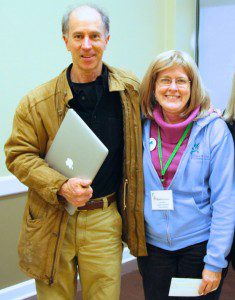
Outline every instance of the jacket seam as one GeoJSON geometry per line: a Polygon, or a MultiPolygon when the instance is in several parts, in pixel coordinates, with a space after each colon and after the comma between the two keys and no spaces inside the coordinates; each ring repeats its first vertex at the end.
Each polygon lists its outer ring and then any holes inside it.
{"type": "MultiPolygon", "coordinates": [[[[28,108],[25,115],[23,115],[21,111],[23,109],[19,109],[17,113],[23,117],[28,117],[34,108],[42,102],[46,101],[50,98],[54,96],[56,96],[60,93],[61,93],[63,92],[59,91],[57,92],[53,94],[53,93],[48,96],[47,97],[37,101],[36,103],[32,104],[30,103],[29,110],[28,108]]],[[[31,102],[31,100],[32,99],[36,99],[35,98],[35,96],[31,97],[30,93],[27,97],[30,98],[31,98],[30,100],[29,98],[28,101],[29,102],[31,102]]]]}

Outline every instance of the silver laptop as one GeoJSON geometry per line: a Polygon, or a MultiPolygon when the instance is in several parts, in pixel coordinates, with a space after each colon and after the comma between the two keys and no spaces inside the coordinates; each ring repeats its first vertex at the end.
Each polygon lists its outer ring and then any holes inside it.
{"type": "MultiPolygon", "coordinates": [[[[72,178],[76,177],[80,178],[93,180],[108,154],[108,150],[105,146],[94,133],[73,109],[69,109],[65,116],[65,117],[45,158],[50,167],[56,170],[67,177],[72,178]]],[[[76,208],[68,202],[66,209],[70,215],[75,213],[76,208]]]]}

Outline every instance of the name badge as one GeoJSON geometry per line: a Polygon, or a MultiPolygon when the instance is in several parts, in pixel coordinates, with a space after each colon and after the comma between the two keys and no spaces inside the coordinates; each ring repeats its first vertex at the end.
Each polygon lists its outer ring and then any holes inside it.
{"type": "Polygon", "coordinates": [[[155,191],[151,191],[151,198],[152,206],[152,210],[174,210],[173,201],[173,195],[172,190],[157,190],[155,191]]]}

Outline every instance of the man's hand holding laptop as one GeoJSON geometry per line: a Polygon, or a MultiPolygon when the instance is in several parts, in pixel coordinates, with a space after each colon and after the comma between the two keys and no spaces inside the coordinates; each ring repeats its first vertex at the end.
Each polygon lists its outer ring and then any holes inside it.
{"type": "Polygon", "coordinates": [[[74,206],[76,207],[80,207],[85,205],[88,200],[92,197],[93,191],[93,190],[90,185],[91,185],[92,181],[90,180],[85,180],[78,178],[71,178],[66,182],[62,185],[58,193],[58,194],[62,196],[70,203],[74,206]]]}

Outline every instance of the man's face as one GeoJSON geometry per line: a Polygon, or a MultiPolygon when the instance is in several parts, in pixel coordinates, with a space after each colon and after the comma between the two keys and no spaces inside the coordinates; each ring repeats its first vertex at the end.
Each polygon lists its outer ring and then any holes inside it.
{"type": "Polygon", "coordinates": [[[100,15],[93,9],[87,7],[83,7],[76,10],[71,13],[69,21],[69,30],[66,37],[64,35],[64,40],[66,44],[67,49],[71,52],[73,63],[77,71],[84,72],[96,72],[97,70],[101,70],[102,64],[102,59],[103,53],[109,40],[109,35],[106,34],[105,28],[100,15]]]}

